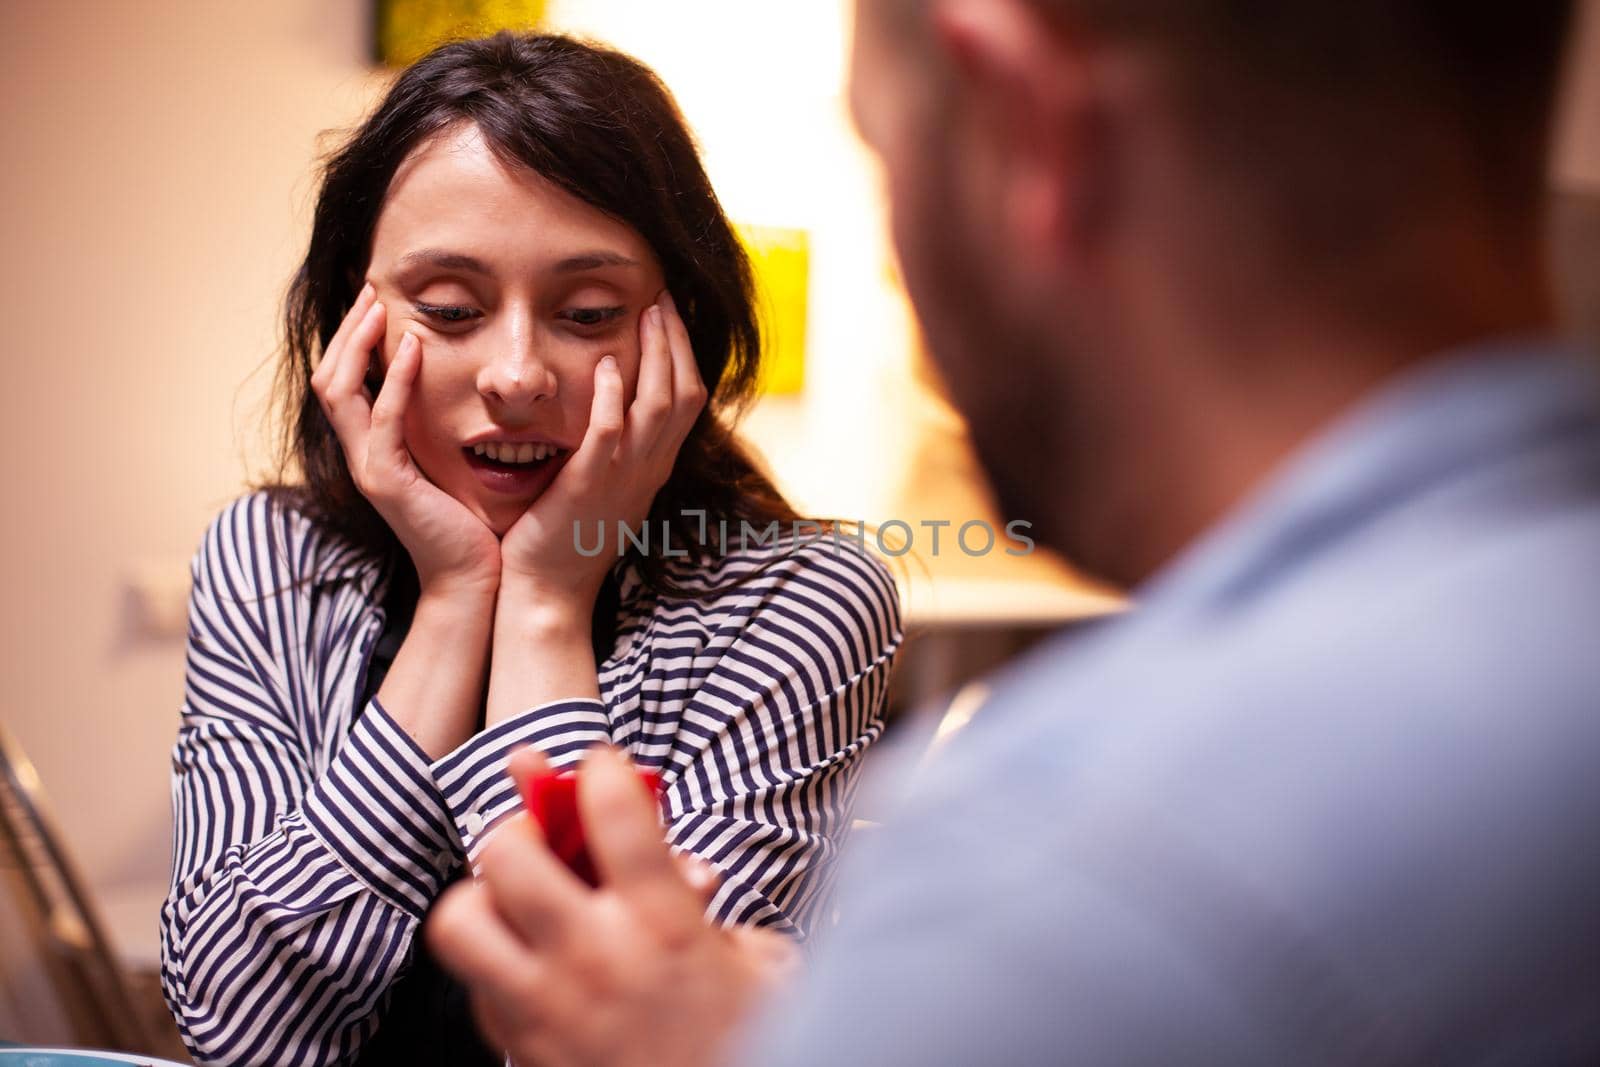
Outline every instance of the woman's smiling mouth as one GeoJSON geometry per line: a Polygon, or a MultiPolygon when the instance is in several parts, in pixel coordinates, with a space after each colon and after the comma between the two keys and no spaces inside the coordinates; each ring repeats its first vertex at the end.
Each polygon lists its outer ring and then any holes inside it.
{"type": "Polygon", "coordinates": [[[473,454],[501,464],[525,465],[534,461],[541,461],[562,451],[556,446],[545,443],[534,443],[524,442],[519,444],[488,442],[471,446],[473,454]]]}
{"type": "Polygon", "coordinates": [[[467,463],[481,484],[492,491],[509,495],[524,496],[542,491],[549,483],[571,452],[549,442],[506,442],[488,441],[466,446],[462,450],[467,463]]]}

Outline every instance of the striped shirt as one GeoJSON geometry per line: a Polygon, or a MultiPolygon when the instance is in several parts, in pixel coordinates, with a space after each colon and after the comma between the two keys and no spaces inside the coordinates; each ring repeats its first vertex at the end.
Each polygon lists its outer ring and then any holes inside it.
{"type": "Polygon", "coordinates": [[[503,767],[511,748],[532,743],[559,768],[573,765],[594,742],[609,741],[661,775],[668,842],[712,862],[724,879],[708,910],[715,922],[769,925],[803,940],[827,914],[834,857],[846,831],[862,755],[881,734],[889,673],[902,639],[897,590],[884,565],[848,538],[742,546],[696,568],[684,559],[673,577],[693,595],[667,596],[645,587],[628,561],[618,562],[619,608],[614,646],[597,671],[601,698],[548,702],[486,729],[437,760],[424,753],[377,701],[358,697],[384,617],[385,565],[365,550],[258,491],[233,502],[210,524],[193,559],[184,700],[173,760],[174,868],[161,918],[163,990],[187,1044],[202,1063],[295,1064],[345,1063],[377,1030],[389,988],[407,966],[422,918],[453,870],[475,860],[489,828],[520,803],[503,767]]]}

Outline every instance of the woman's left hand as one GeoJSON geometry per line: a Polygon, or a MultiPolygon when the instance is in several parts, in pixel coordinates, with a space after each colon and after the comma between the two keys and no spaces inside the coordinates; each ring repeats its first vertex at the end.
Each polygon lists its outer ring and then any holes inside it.
{"type": "Polygon", "coordinates": [[[596,367],[590,421],[581,444],[544,492],[502,537],[501,593],[533,598],[545,611],[572,612],[574,619],[588,619],[603,578],[618,558],[619,520],[638,532],[655,496],[668,479],[681,446],[708,399],[684,325],[668,292],[664,291],[658,301],[640,316],[641,365],[634,399],[624,415],[624,383],[614,356],[605,356],[596,367]],[[595,542],[597,523],[602,529],[600,553],[586,556],[578,550],[580,532],[586,549],[595,542]]]}

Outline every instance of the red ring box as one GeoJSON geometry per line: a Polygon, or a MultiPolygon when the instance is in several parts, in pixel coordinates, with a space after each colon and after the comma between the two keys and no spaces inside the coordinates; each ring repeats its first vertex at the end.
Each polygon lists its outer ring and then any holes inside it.
{"type": "MultiPolygon", "coordinates": [[[[526,778],[521,789],[524,805],[540,826],[551,850],[580,878],[591,887],[599,886],[598,873],[587,848],[584,831],[578,810],[575,772],[570,771],[551,771],[526,778]]],[[[639,769],[637,773],[641,783],[659,807],[662,790],[660,775],[656,772],[639,769]]]]}

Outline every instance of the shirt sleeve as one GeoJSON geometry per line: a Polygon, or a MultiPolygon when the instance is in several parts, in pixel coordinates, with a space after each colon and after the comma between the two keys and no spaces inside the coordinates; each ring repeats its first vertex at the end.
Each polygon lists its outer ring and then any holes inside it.
{"type": "Polygon", "coordinates": [[[202,1063],[326,1064],[348,1060],[375,1028],[382,995],[404,966],[420,919],[459,854],[446,804],[414,742],[374,703],[360,716],[331,761],[317,775],[294,718],[309,703],[304,680],[294,677],[289,651],[306,638],[287,554],[277,551],[285,534],[266,500],[258,496],[231,505],[208,529],[193,560],[184,696],[172,767],[175,842],[172,884],[161,912],[162,982],[165,997],[191,1053],[202,1063]]]}
{"type": "Polygon", "coordinates": [[[668,768],[666,807],[669,840],[676,849],[694,853],[718,868],[724,879],[709,908],[716,922],[772,926],[803,941],[829,917],[833,863],[848,831],[859,772],[865,753],[882,732],[889,677],[902,637],[898,593],[884,565],[861,550],[841,552],[821,542],[796,551],[733,596],[718,653],[695,679],[680,715],[668,768]]]}
{"type": "Polygon", "coordinates": [[[552,701],[529,709],[480,733],[454,751],[434,762],[429,769],[441,792],[470,868],[476,873],[482,848],[495,824],[521,807],[521,799],[506,770],[507,758],[514,749],[525,746],[539,748],[557,771],[574,766],[589,746],[610,740],[609,718],[604,703],[587,697],[552,701]]]}

